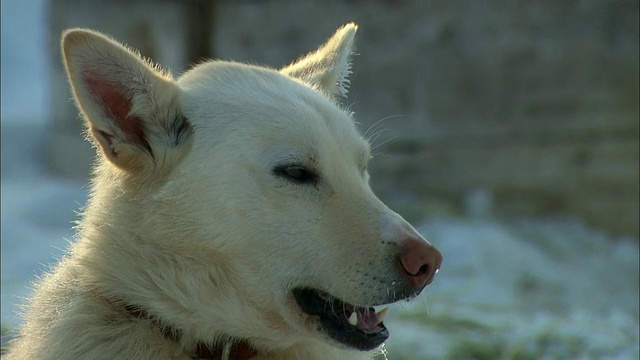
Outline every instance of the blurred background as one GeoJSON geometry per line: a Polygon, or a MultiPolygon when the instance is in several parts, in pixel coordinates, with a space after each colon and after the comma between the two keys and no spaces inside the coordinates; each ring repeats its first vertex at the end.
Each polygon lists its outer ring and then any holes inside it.
{"type": "Polygon", "coordinates": [[[60,57],[59,36],[68,27],[87,27],[108,33],[179,75],[194,64],[213,57],[279,67],[316,48],[342,24],[353,21],[359,25],[350,91],[344,105],[355,111],[362,132],[372,141],[375,156],[370,165],[371,185],[384,201],[416,225],[445,255],[442,273],[423,299],[402,306],[390,317],[389,359],[638,359],[639,111],[639,2],[635,0],[500,1],[444,0],[243,1],[98,0],[2,0],[2,340],[19,322],[15,304],[29,294],[28,281],[56,260],[74,234],[69,228],[86,198],[86,184],[94,151],[82,135],[83,126],[72,101],[60,57]]]}

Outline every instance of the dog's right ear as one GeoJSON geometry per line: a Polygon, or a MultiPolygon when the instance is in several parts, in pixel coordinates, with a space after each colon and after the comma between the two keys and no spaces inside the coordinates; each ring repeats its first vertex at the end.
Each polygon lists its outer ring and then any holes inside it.
{"type": "Polygon", "coordinates": [[[175,149],[189,142],[192,136],[192,129],[186,118],[182,115],[179,105],[180,90],[170,75],[162,72],[141,58],[138,54],[103,35],[93,31],[81,29],[74,29],[63,32],[62,47],[65,65],[77,104],[88,124],[90,133],[106,158],[120,168],[136,176],[151,172],[166,165],[177,157],[175,149]]]}

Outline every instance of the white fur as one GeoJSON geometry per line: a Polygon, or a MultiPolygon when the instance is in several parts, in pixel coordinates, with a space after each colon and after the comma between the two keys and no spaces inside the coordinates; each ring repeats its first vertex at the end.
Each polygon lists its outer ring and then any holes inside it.
{"type": "Polygon", "coordinates": [[[188,359],[197,342],[217,343],[232,338],[246,338],[262,353],[255,359],[368,359],[372,354],[345,349],[317,331],[313,318],[300,312],[289,291],[295,286],[316,286],[350,303],[365,305],[382,301],[393,289],[390,284],[395,282],[391,249],[380,242],[396,242],[416,231],[371,193],[366,168],[370,148],[357,132],[351,115],[336,104],[334,95],[344,94],[356,25],[343,26],[322,48],[280,71],[218,60],[199,65],[176,80],[140,58],[137,53],[96,32],[74,28],[63,35],[63,52],[73,92],[99,151],[89,202],[78,225],[77,239],[64,259],[37,283],[18,338],[10,344],[10,359],[188,359]],[[321,177],[317,186],[294,184],[274,175],[273,168],[286,161],[312,166],[321,177]],[[183,333],[179,344],[167,339],[149,319],[134,319],[122,308],[126,304],[142,305],[149,314],[183,333]],[[128,105],[118,109],[117,105],[124,99],[128,105]]]}

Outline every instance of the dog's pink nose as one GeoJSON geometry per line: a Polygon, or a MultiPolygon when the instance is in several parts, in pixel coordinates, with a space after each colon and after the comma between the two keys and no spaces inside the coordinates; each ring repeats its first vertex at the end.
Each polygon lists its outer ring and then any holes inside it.
{"type": "Polygon", "coordinates": [[[440,252],[434,247],[422,239],[412,237],[403,242],[400,257],[400,262],[404,270],[406,275],[413,286],[417,288],[422,288],[431,283],[436,273],[442,264],[443,258],[440,252]]]}

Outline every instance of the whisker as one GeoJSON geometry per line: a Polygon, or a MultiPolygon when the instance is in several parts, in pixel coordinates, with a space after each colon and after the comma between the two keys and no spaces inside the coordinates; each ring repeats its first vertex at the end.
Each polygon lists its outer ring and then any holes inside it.
{"type": "Polygon", "coordinates": [[[373,152],[375,150],[381,146],[391,141],[396,139],[398,137],[397,135],[392,137],[391,137],[380,143],[372,147],[371,151],[373,152]]]}
{"type": "Polygon", "coordinates": [[[375,143],[377,140],[383,133],[393,131],[390,129],[381,129],[377,131],[371,134],[371,135],[367,140],[369,143],[370,144],[375,147],[377,146],[375,143]]]}
{"type": "Polygon", "coordinates": [[[430,312],[428,300],[426,294],[423,298],[424,304],[426,309],[427,315],[431,315],[430,312]]]}
{"type": "Polygon", "coordinates": [[[362,137],[365,138],[366,138],[370,131],[374,131],[376,126],[379,126],[382,122],[392,118],[401,117],[405,116],[401,114],[396,114],[398,115],[392,115],[384,117],[377,121],[368,128],[365,132],[362,137]]]}

